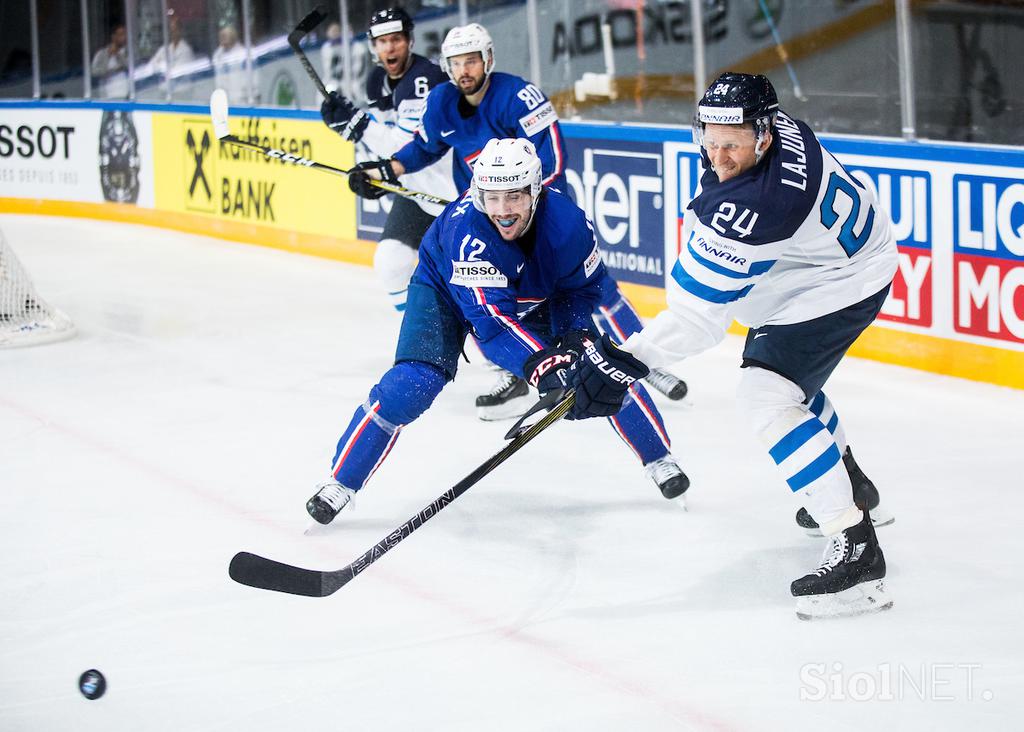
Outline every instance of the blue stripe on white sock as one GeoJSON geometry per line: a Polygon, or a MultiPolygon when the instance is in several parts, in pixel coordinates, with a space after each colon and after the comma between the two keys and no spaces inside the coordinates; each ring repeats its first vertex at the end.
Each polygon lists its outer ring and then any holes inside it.
{"type": "Polygon", "coordinates": [[[810,418],[799,424],[773,446],[768,452],[777,465],[781,464],[815,436],[826,427],[816,418],[810,418]]]}
{"type": "Polygon", "coordinates": [[[840,461],[841,457],[838,447],[833,442],[826,450],[808,465],[786,481],[793,492],[799,491],[811,483],[820,478],[840,461]]]}

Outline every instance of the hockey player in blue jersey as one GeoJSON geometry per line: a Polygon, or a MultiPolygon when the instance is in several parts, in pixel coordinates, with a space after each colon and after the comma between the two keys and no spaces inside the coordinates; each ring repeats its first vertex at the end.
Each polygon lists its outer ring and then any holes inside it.
{"type": "MultiPolygon", "coordinates": [[[[611,282],[586,215],[567,196],[541,185],[541,163],[531,142],[521,139],[491,140],[477,159],[469,192],[445,208],[421,243],[419,264],[410,282],[408,304],[399,336],[394,366],[382,377],[356,411],[336,447],[331,477],[307,503],[307,511],[320,523],[329,523],[385,460],[402,429],[421,415],[455,374],[465,338],[472,332],[487,358],[547,391],[558,379],[558,373],[589,340],[593,309],[611,282]]],[[[664,425],[644,387],[636,384],[627,405],[609,420],[616,432],[634,452],[666,498],[677,498],[690,483],[672,456],[664,425]]]]}
{"type": "MultiPolygon", "coordinates": [[[[380,177],[393,182],[400,176],[429,166],[450,150],[454,151],[455,183],[460,191],[465,191],[470,183],[473,163],[489,139],[496,138],[527,138],[533,143],[542,163],[543,184],[564,191],[566,153],[556,110],[540,89],[518,76],[496,71],[492,38],[484,27],[474,23],[449,30],[442,45],[441,63],[452,84],[441,84],[430,92],[418,134],[389,161],[360,165],[361,174],[380,177]]],[[[510,418],[522,414],[532,401],[527,383],[510,372],[505,372],[491,392],[477,398],[478,415],[485,420],[510,418]]],[[[620,341],[643,327],[638,314],[616,286],[607,288],[594,313],[601,328],[620,341]]],[[[649,383],[671,399],[682,399],[687,390],[686,383],[669,373],[657,370],[648,377],[649,383]]]]}
{"type": "Polygon", "coordinates": [[[752,427],[793,492],[799,494],[805,507],[798,512],[797,523],[823,532],[829,539],[820,566],[790,586],[801,618],[855,614],[892,606],[884,585],[885,561],[873,529],[893,520],[881,512],[877,490],[855,463],[837,413],[821,388],[854,340],[874,320],[886,297],[897,267],[897,250],[890,220],[873,193],[858,182],[819,142],[807,125],[779,111],[775,92],[767,77],[727,72],[716,80],[701,98],[694,127],[705,167],[699,194],[690,204],[684,219],[684,247],[672,270],[667,309],[619,348],[608,340],[597,344],[573,367],[568,382],[576,387],[575,417],[613,415],[628,382],[644,375],[649,367],[672,363],[711,347],[722,339],[732,318],[748,326],[738,397],[752,427]]]}
{"type": "MultiPolygon", "coordinates": [[[[377,62],[366,77],[366,95],[369,101],[369,111],[360,110],[345,96],[333,91],[321,106],[321,115],[325,123],[343,138],[357,144],[357,157],[375,160],[389,157],[411,140],[420,123],[429,90],[449,79],[439,66],[420,55],[412,53],[414,41],[414,22],[402,8],[389,8],[375,12],[370,19],[367,36],[371,57],[377,62]]],[[[442,207],[395,197],[374,256],[374,269],[397,311],[404,310],[409,279],[417,263],[417,251],[423,235],[442,207]]],[[[450,159],[403,177],[401,184],[413,190],[423,190],[448,200],[456,196],[450,159]]],[[[368,199],[378,199],[387,192],[368,184],[363,176],[352,176],[349,180],[355,192],[368,199]]]]}

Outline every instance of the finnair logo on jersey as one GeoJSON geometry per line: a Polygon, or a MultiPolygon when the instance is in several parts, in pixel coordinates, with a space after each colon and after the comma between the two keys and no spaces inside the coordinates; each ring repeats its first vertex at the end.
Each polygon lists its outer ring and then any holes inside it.
{"type": "Polygon", "coordinates": [[[469,287],[508,287],[507,277],[496,267],[491,263],[483,261],[452,261],[453,272],[449,283],[469,287]]]}
{"type": "Polygon", "coordinates": [[[741,124],[743,121],[743,112],[742,108],[735,108],[713,107],[701,105],[698,109],[698,116],[700,121],[705,123],[720,124],[741,124]]]}
{"type": "Polygon", "coordinates": [[[729,252],[722,248],[714,246],[708,242],[702,237],[698,237],[696,241],[696,246],[704,252],[718,259],[723,260],[740,267],[746,266],[748,259],[729,252]]]}

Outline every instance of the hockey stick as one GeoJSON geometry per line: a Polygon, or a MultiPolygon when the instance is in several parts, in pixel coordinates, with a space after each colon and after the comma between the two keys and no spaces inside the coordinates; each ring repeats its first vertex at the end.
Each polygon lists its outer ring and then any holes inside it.
{"type": "Polygon", "coordinates": [[[288,35],[287,40],[290,46],[308,75],[314,83],[322,96],[326,99],[329,94],[317,72],[300,46],[300,41],[327,17],[325,7],[318,6],[304,17],[288,35]]]}
{"type": "Polygon", "coordinates": [[[805,103],[809,99],[803,94],[798,80],[794,70],[789,60],[788,54],[783,43],[776,27],[771,13],[764,0],[758,0],[762,12],[767,22],[776,45],[776,50],[780,59],[784,64],[790,77],[794,95],[800,101],[805,103]]]}
{"type": "MultiPolygon", "coordinates": [[[[228,123],[228,102],[226,92],[217,88],[211,95],[210,106],[211,119],[217,139],[222,142],[262,153],[265,157],[335,175],[346,177],[352,172],[297,156],[280,149],[263,146],[240,138],[230,133],[228,123]]],[[[371,184],[388,192],[418,201],[444,206],[451,202],[447,200],[427,193],[414,191],[379,180],[370,178],[371,184]]]]}
{"type": "Polygon", "coordinates": [[[322,597],[332,594],[349,582],[454,500],[547,428],[564,416],[574,404],[574,395],[570,391],[567,396],[538,421],[524,430],[497,453],[461,481],[383,539],[346,567],[335,571],[316,571],[285,564],[246,552],[238,552],[230,562],[229,575],[236,582],[256,588],[312,597],[322,597]]]}

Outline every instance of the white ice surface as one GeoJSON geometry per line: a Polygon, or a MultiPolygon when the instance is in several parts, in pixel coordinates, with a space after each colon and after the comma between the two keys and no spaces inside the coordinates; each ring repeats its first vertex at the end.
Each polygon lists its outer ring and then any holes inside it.
{"type": "Polygon", "coordinates": [[[880,532],[895,609],[859,619],[806,623],[795,619],[788,582],[816,565],[823,544],[800,533],[792,519],[797,503],[741,420],[733,400],[741,341],[735,338],[678,368],[692,389],[686,404],[661,403],[679,457],[693,481],[688,512],[663,499],[605,423],[560,424],[531,444],[338,593],[323,600],[289,596],[235,585],[226,575],[230,556],[243,549],[312,568],[341,568],[500,449],[506,424],[478,423],[471,401],[493,378],[475,364],[466,366],[423,419],[406,429],[386,465],[336,523],[309,536],[303,503],[326,473],[336,439],[393,354],[398,322],[368,269],[138,226],[5,215],[0,224],[44,296],[74,317],[80,336],[65,343],[0,352],[0,730],[588,730],[1008,730],[1024,726],[1024,597],[1020,539],[1024,502],[1024,393],[855,359],[842,363],[829,386],[858,458],[898,520],[880,532]],[[100,701],[87,701],[77,691],[78,674],[94,666],[106,674],[110,688],[100,701]]]}

